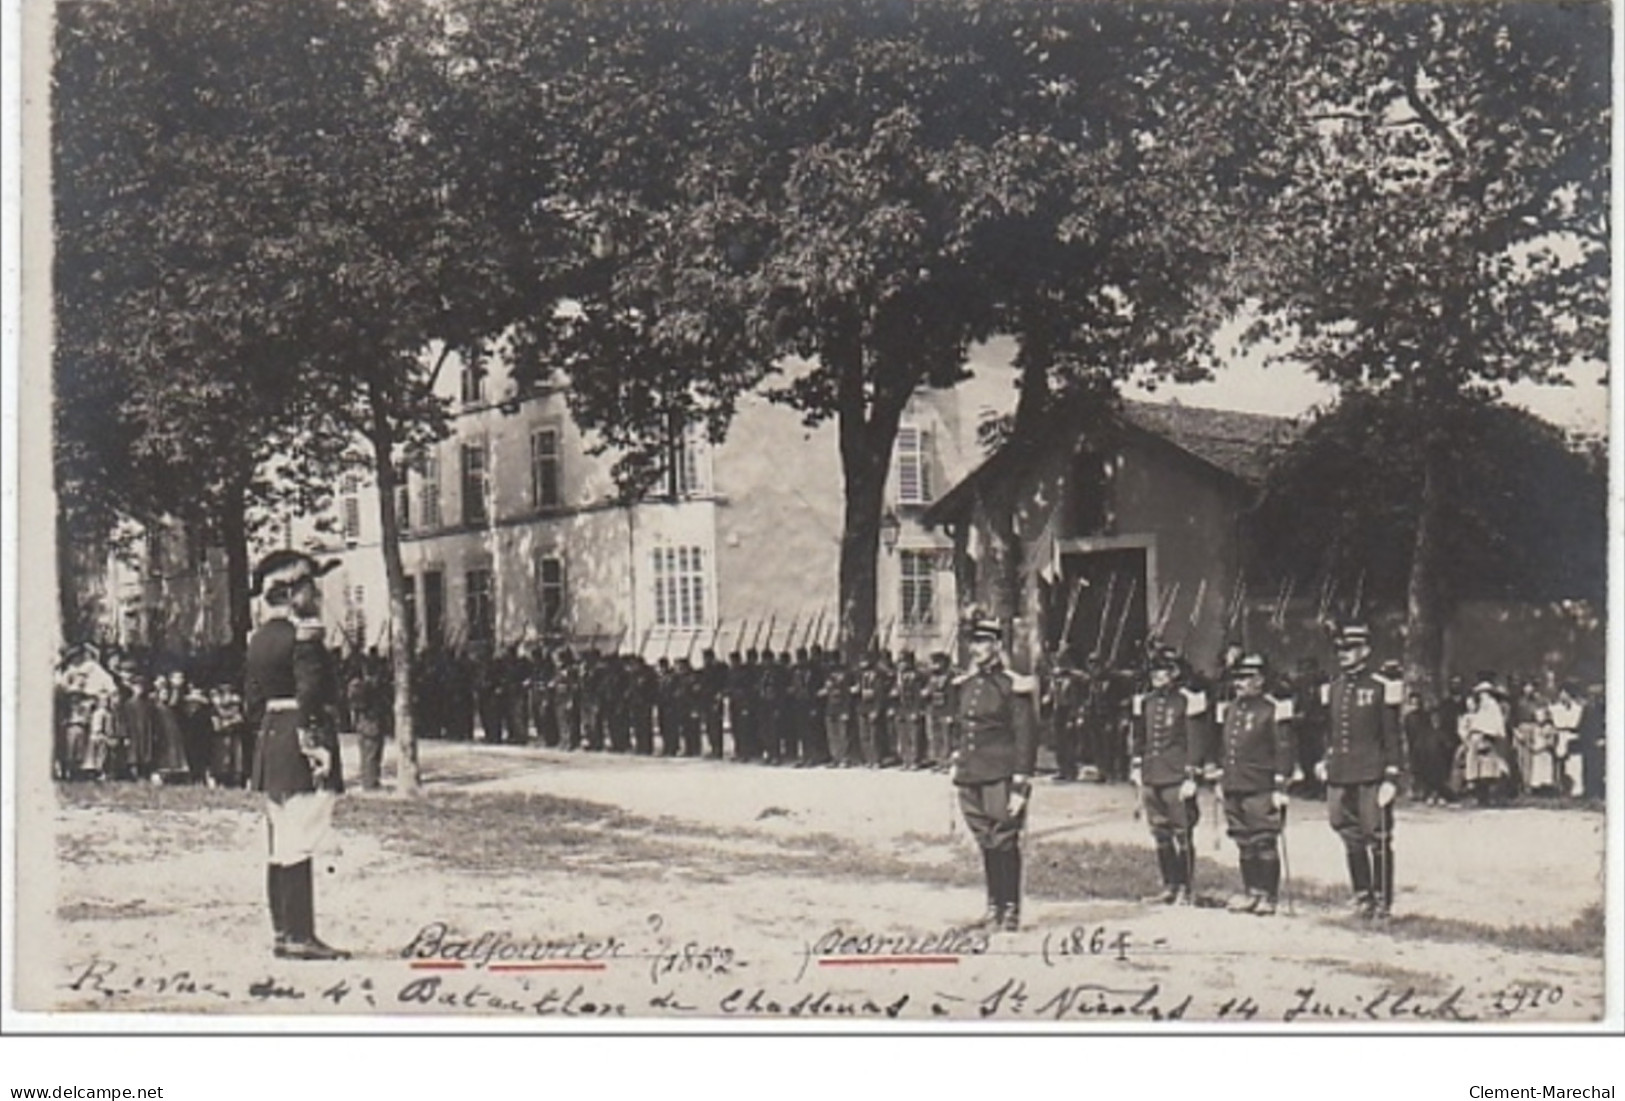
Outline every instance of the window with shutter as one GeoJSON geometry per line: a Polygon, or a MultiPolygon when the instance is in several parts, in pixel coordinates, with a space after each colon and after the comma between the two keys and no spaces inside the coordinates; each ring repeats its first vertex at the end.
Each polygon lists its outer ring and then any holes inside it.
{"type": "Polygon", "coordinates": [[[423,463],[420,477],[419,494],[419,512],[423,530],[432,531],[442,527],[442,519],[440,495],[440,466],[438,457],[428,456],[423,463]]]}
{"type": "Polygon", "coordinates": [[[487,523],[489,516],[487,505],[488,485],[487,452],[483,442],[462,445],[462,522],[467,525],[477,525],[487,523]]]}
{"type": "Polygon", "coordinates": [[[562,504],[561,474],[561,461],[558,429],[544,428],[533,432],[531,436],[531,493],[533,506],[539,509],[556,508],[562,504]]]}
{"type": "Polygon", "coordinates": [[[566,593],[563,559],[548,555],[538,558],[536,565],[537,606],[542,630],[547,634],[561,630],[565,622],[565,603],[566,593]]]}
{"type": "Polygon", "coordinates": [[[905,505],[929,504],[931,500],[930,472],[928,457],[928,432],[915,426],[904,425],[899,428],[896,445],[897,465],[897,503],[905,505]]]}

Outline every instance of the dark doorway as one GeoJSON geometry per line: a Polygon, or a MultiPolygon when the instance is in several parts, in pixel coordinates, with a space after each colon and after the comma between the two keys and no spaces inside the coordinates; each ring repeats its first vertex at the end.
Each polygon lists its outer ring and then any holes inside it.
{"type": "Polygon", "coordinates": [[[1061,582],[1050,590],[1046,619],[1047,641],[1052,649],[1064,644],[1074,662],[1081,664],[1096,652],[1117,668],[1138,663],[1148,632],[1146,557],[1145,548],[1126,548],[1063,554],[1061,582]]]}

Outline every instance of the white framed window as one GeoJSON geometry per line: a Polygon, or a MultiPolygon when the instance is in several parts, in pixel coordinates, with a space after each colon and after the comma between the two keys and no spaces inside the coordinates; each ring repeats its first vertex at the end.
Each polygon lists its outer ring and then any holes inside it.
{"type": "Polygon", "coordinates": [[[933,550],[905,550],[899,551],[900,573],[900,594],[901,625],[906,629],[935,627],[935,577],[938,554],[933,550]]]}
{"type": "Polygon", "coordinates": [[[355,650],[365,649],[367,636],[367,618],[365,604],[365,585],[358,584],[353,586],[346,586],[344,590],[345,604],[345,632],[351,648],[355,650]]]}
{"type": "Polygon", "coordinates": [[[486,524],[490,518],[486,500],[489,490],[487,450],[483,442],[463,443],[461,450],[462,522],[467,525],[486,524]]]}
{"type": "Polygon", "coordinates": [[[418,512],[423,530],[434,531],[442,526],[440,490],[440,465],[438,456],[425,456],[421,466],[418,495],[419,507],[418,512]]]}
{"type": "Polygon", "coordinates": [[[465,406],[484,404],[485,397],[486,368],[475,361],[464,365],[461,375],[460,393],[461,401],[465,406]]]}
{"type": "Polygon", "coordinates": [[[540,509],[557,508],[563,504],[561,473],[560,434],[557,428],[548,427],[533,430],[530,439],[531,477],[531,499],[533,507],[540,509]]]}
{"type": "Polygon", "coordinates": [[[566,590],[564,560],[554,555],[544,554],[537,557],[535,567],[536,603],[541,629],[545,634],[561,630],[565,622],[566,590]]]}
{"type": "Polygon", "coordinates": [[[929,453],[929,432],[917,426],[905,424],[899,427],[896,445],[896,502],[901,505],[922,505],[932,502],[929,453]]]}
{"type": "Polygon", "coordinates": [[[346,474],[341,481],[341,522],[343,539],[347,545],[352,546],[359,542],[361,533],[361,518],[359,494],[359,480],[355,474],[346,474]]]}
{"type": "Polygon", "coordinates": [[[660,464],[660,475],[650,494],[661,498],[672,495],[680,499],[706,495],[711,489],[710,450],[703,429],[696,425],[691,425],[683,431],[679,439],[670,446],[660,464]]]}
{"type": "Polygon", "coordinates": [[[652,553],[655,617],[655,626],[670,628],[697,628],[705,625],[707,603],[703,548],[688,546],[656,547],[652,553]]]}
{"type": "Polygon", "coordinates": [[[411,497],[408,485],[404,476],[395,489],[395,503],[397,524],[401,533],[405,534],[411,532],[411,497]]]}

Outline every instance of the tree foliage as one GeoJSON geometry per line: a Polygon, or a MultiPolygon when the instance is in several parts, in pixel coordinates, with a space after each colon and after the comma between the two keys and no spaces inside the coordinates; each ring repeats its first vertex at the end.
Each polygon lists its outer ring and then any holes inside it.
{"type": "MultiPolygon", "coordinates": [[[[1529,412],[1480,398],[1451,407],[1440,427],[1449,444],[1443,469],[1440,556],[1446,564],[1437,580],[1448,605],[1464,599],[1532,600],[1605,599],[1607,573],[1606,473],[1558,429],[1529,412]]],[[[1334,578],[1345,596],[1361,586],[1368,602],[1404,603],[1410,577],[1413,533],[1420,519],[1423,454],[1411,411],[1394,394],[1356,391],[1312,423],[1278,462],[1251,524],[1258,576],[1334,578]]]]}

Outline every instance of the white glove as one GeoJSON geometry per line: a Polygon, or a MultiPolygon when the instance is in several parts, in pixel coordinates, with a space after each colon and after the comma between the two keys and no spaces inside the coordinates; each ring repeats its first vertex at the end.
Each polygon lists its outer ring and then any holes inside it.
{"type": "Polygon", "coordinates": [[[1129,777],[1132,784],[1137,788],[1142,786],[1143,779],[1142,768],[1140,764],[1136,763],[1131,765],[1129,777]]]}
{"type": "Polygon", "coordinates": [[[1379,807],[1387,807],[1392,804],[1397,794],[1397,787],[1391,780],[1385,780],[1380,783],[1377,793],[1377,802],[1379,807]]]}
{"type": "Polygon", "coordinates": [[[1286,791],[1282,790],[1275,790],[1272,794],[1272,804],[1274,808],[1283,811],[1287,809],[1290,803],[1290,799],[1286,791]]]}
{"type": "Polygon", "coordinates": [[[1317,762],[1314,769],[1317,780],[1324,785],[1328,780],[1328,771],[1325,759],[1317,762]]]}
{"type": "Polygon", "coordinates": [[[1020,815],[1029,801],[1030,786],[1025,777],[1013,777],[1010,793],[1007,804],[1007,817],[1014,818],[1020,815]]]}
{"type": "Polygon", "coordinates": [[[1187,801],[1195,798],[1197,793],[1197,781],[1193,778],[1186,778],[1179,787],[1179,798],[1183,801],[1187,801]]]}

